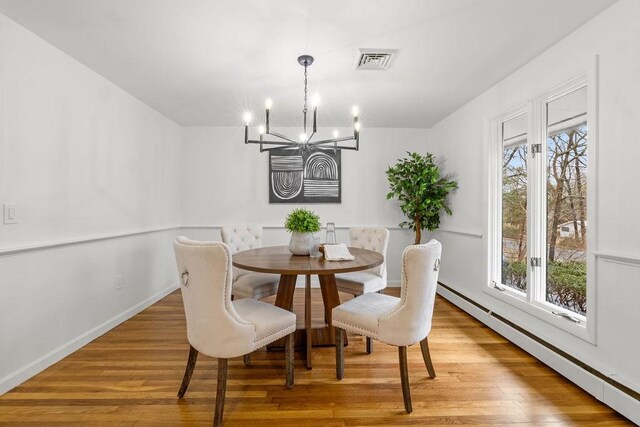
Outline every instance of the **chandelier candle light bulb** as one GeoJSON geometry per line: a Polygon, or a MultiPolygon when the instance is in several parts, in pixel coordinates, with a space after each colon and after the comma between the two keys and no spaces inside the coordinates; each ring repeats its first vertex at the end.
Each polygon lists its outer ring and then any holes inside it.
{"type": "Polygon", "coordinates": [[[270,110],[273,104],[271,98],[267,98],[265,102],[266,124],[266,133],[269,134],[269,116],[270,110]]]}
{"type": "Polygon", "coordinates": [[[319,94],[314,94],[314,96],[312,98],[312,107],[316,108],[319,106],[320,102],[320,98],[319,94]]]}
{"type": "Polygon", "coordinates": [[[249,143],[248,142],[248,137],[249,125],[251,121],[252,117],[252,114],[249,112],[245,112],[243,115],[243,119],[245,123],[245,144],[249,143]]]}
{"type": "MultiPolygon", "coordinates": [[[[334,150],[359,150],[359,127],[354,132],[354,137],[350,136],[339,138],[337,131],[333,131],[333,138],[320,140],[311,142],[317,131],[317,112],[320,101],[320,97],[317,93],[311,98],[310,103],[313,109],[313,124],[310,136],[307,132],[307,115],[308,111],[307,104],[308,82],[307,80],[308,68],[314,61],[313,57],[309,55],[301,55],[298,59],[298,63],[304,67],[304,102],[302,111],[303,113],[303,131],[300,135],[299,142],[292,138],[276,132],[272,132],[270,128],[270,111],[273,105],[272,98],[267,98],[265,102],[265,124],[258,127],[259,139],[255,140],[249,139],[249,127],[252,117],[250,112],[246,112],[243,117],[245,125],[245,143],[259,144],[261,152],[277,149],[304,150],[318,150],[330,148],[334,150]],[[339,145],[337,144],[345,141],[354,141],[356,146],[339,145]],[[265,135],[275,137],[275,140],[265,140],[265,135]],[[271,146],[264,149],[264,145],[271,146]]],[[[354,124],[358,122],[359,109],[355,106],[352,110],[354,117],[354,124]]]]}
{"type": "Polygon", "coordinates": [[[318,94],[315,94],[312,99],[313,113],[313,133],[317,133],[317,110],[320,102],[320,98],[318,94]]]}

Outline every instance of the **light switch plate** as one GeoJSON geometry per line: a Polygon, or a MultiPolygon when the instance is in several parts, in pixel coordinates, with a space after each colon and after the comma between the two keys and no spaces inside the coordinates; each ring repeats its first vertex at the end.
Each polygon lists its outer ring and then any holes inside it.
{"type": "Polygon", "coordinates": [[[3,215],[4,220],[4,224],[16,224],[18,223],[17,216],[17,204],[15,203],[4,203],[3,205],[4,217],[3,215]]]}
{"type": "Polygon", "coordinates": [[[117,276],[116,274],[115,280],[116,290],[122,289],[124,284],[123,280],[123,276],[122,274],[118,274],[117,276]]]}

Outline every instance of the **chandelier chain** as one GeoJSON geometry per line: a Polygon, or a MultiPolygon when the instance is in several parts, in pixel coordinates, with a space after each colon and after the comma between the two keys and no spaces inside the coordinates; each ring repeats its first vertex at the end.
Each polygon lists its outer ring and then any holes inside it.
{"type": "Polygon", "coordinates": [[[304,70],[304,101],[303,116],[304,120],[303,121],[303,128],[305,135],[307,131],[307,111],[308,113],[307,104],[307,64],[305,61],[304,70]]]}
{"type": "Polygon", "coordinates": [[[306,113],[307,113],[308,109],[307,108],[307,67],[305,64],[304,71],[304,107],[303,112],[306,113]]]}

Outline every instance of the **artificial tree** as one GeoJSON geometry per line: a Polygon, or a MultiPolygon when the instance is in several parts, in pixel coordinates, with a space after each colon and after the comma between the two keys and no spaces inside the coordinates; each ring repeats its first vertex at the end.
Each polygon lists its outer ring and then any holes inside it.
{"type": "Polygon", "coordinates": [[[415,231],[415,244],[420,244],[422,229],[433,231],[438,228],[440,221],[440,214],[442,210],[451,216],[452,212],[448,205],[448,195],[452,190],[457,188],[457,183],[441,176],[439,167],[435,163],[435,157],[429,153],[423,156],[418,153],[407,152],[408,157],[399,160],[394,166],[389,167],[386,172],[390,188],[387,199],[395,198],[399,201],[402,212],[407,216],[408,220],[400,223],[400,227],[409,227],[415,231]]]}

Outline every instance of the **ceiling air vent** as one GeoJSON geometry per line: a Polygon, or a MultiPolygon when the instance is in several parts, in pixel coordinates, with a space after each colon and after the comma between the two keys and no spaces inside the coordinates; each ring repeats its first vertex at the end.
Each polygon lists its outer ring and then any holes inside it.
{"type": "Polygon", "coordinates": [[[384,70],[388,69],[394,56],[398,53],[398,49],[360,49],[360,54],[356,68],[359,70],[384,70]]]}

